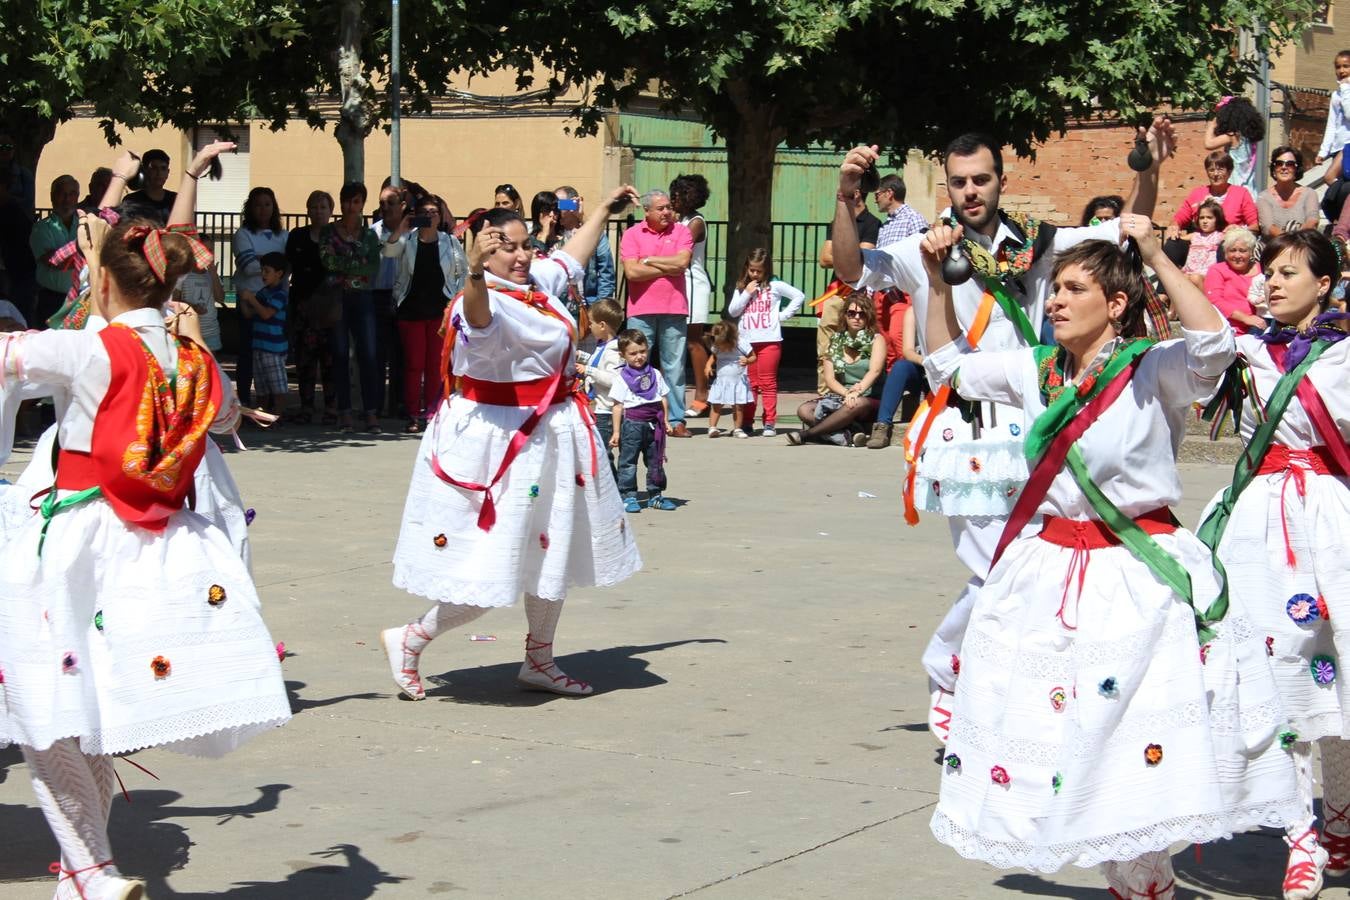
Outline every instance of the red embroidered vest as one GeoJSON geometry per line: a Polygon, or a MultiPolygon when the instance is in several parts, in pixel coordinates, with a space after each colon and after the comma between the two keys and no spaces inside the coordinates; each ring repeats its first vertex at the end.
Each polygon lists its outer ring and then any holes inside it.
{"type": "Polygon", "coordinates": [[[112,324],[99,333],[111,363],[111,384],[95,416],[90,453],[62,449],[58,457],[56,487],[63,490],[83,490],[97,485],[118,516],[129,525],[162,532],[171,514],[183,508],[193,485],[193,475],[205,452],[206,433],[222,403],[222,388],[210,355],[190,340],[178,337],[177,374],[171,382],[150,350],[130,327],[112,324]]]}

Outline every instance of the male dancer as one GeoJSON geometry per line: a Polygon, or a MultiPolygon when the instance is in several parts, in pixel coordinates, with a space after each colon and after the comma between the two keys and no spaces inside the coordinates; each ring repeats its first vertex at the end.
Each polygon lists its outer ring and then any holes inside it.
{"type": "MultiPolygon", "coordinates": [[[[1028,475],[1021,440],[1027,426],[1020,409],[990,402],[964,410],[955,396],[940,390],[910,428],[905,441],[910,467],[906,490],[906,519],[914,524],[917,506],[947,515],[957,556],[974,574],[931,640],[923,656],[932,692],[928,721],[937,738],[945,743],[950,723],[950,699],[959,671],[959,653],[975,591],[983,582],[1008,515],[1028,475]]],[[[1038,344],[1054,254],[1087,239],[1121,240],[1118,220],[1087,227],[1059,228],[999,208],[1001,192],[1006,186],[999,144],[985,135],[963,134],[948,144],[944,161],[951,215],[965,227],[963,248],[975,269],[973,278],[953,287],[953,302],[965,341],[988,351],[1008,350],[1038,344]]],[[[878,162],[877,146],[857,146],[842,160],[832,236],[834,263],[839,279],[857,288],[880,289],[895,286],[913,297],[918,345],[926,353],[925,329],[929,291],[917,233],[884,248],[860,249],[850,198],[858,188],[864,171],[878,162]]],[[[1172,152],[1174,141],[1170,120],[1159,116],[1139,136],[1147,138],[1153,164],[1135,176],[1126,210],[1150,217],[1156,204],[1159,168],[1172,152]]]]}

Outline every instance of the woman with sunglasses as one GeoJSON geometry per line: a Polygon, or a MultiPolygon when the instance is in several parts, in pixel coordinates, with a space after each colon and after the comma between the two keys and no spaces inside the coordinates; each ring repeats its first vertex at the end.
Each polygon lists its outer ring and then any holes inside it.
{"type": "Polygon", "coordinates": [[[1297,183],[1303,173],[1303,163],[1301,153],[1290,145],[1281,145],[1271,153],[1270,172],[1273,183],[1256,198],[1261,238],[1268,240],[1286,232],[1316,228],[1320,218],[1318,198],[1314,191],[1297,183]]]}
{"type": "MultiPolygon", "coordinates": [[[[420,433],[439,404],[441,391],[439,367],[441,349],[440,324],[447,304],[461,289],[467,273],[467,260],[460,242],[441,228],[446,205],[438,196],[428,195],[419,202],[414,216],[426,222],[414,231],[410,230],[397,242],[385,244],[384,255],[398,259],[393,296],[397,305],[397,323],[403,350],[403,398],[408,414],[407,433],[420,433]]],[[[413,218],[409,217],[404,227],[411,230],[413,218]]]]}
{"type": "Polygon", "coordinates": [[[494,190],[494,198],[493,207],[513,210],[523,216],[525,211],[520,194],[513,185],[506,183],[497,186],[494,190]]]}
{"type": "Polygon", "coordinates": [[[824,380],[827,389],[820,398],[803,403],[797,410],[805,429],[787,434],[788,443],[795,446],[807,442],[820,442],[846,446],[851,442],[862,447],[868,435],[855,427],[875,419],[879,401],[877,394],[886,359],[885,338],[877,331],[875,306],[861,292],[848,298],[843,313],[844,329],[832,336],[826,353],[822,358],[824,380]]]}

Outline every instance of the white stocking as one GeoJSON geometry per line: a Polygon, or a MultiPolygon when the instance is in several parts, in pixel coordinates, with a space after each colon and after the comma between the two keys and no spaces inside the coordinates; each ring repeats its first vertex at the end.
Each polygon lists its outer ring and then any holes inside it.
{"type": "Polygon", "coordinates": [[[1312,743],[1300,740],[1291,746],[1291,756],[1295,766],[1297,788],[1302,814],[1298,823],[1287,828],[1287,835],[1292,840],[1296,840],[1314,826],[1314,814],[1313,810],[1314,792],[1312,758],[1312,743]]]}
{"type": "Polygon", "coordinates": [[[1323,793],[1323,813],[1324,829],[1339,835],[1350,835],[1350,757],[1350,743],[1337,737],[1325,737],[1318,741],[1321,756],[1323,793]]]}
{"type": "Polygon", "coordinates": [[[414,656],[421,652],[430,641],[447,631],[454,629],[474,620],[486,613],[488,608],[463,604],[447,603],[437,603],[421,616],[408,624],[405,636],[405,650],[414,656]]]}
{"type": "Polygon", "coordinates": [[[568,677],[554,662],[553,642],[557,624],[563,605],[563,600],[548,600],[526,593],[525,598],[526,615],[529,627],[525,645],[526,653],[518,678],[526,687],[568,695],[583,695],[592,693],[592,688],[588,683],[568,677]]]}
{"type": "Polygon", "coordinates": [[[56,897],[85,897],[91,900],[101,895],[100,884],[117,875],[107,833],[108,810],[111,799],[111,761],[106,757],[88,757],[80,751],[77,740],[68,738],[54,742],[49,749],[39,751],[27,746],[22,747],[38,802],[61,850],[60,871],[56,897]]]}
{"type": "Polygon", "coordinates": [[[1175,878],[1170,857],[1166,851],[1153,851],[1129,861],[1103,863],[1101,869],[1107,880],[1111,893],[1122,900],[1175,900],[1175,878]]]}

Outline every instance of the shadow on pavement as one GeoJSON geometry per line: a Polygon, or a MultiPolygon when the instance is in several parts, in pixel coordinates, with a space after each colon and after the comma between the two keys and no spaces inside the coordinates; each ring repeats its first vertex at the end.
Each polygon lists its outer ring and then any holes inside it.
{"type": "MultiPolygon", "coordinates": [[[[639,646],[624,646],[558,657],[558,666],[572,677],[589,681],[595,686],[594,696],[616,691],[648,688],[665,684],[666,680],[648,669],[649,664],[641,655],[690,644],[704,643],[726,644],[725,639],[706,638],[673,641],[639,646]]],[[[444,701],[499,706],[537,706],[554,701],[573,699],[547,693],[522,691],[515,682],[521,665],[515,662],[452,671],[425,679],[436,687],[427,690],[427,697],[444,701]]]]}
{"type": "MultiPolygon", "coordinates": [[[[1233,839],[1214,842],[1201,847],[1201,861],[1197,862],[1193,851],[1189,849],[1173,856],[1174,867],[1180,879],[1199,888],[1236,897],[1277,898],[1282,897],[1281,884],[1284,874],[1287,850],[1280,833],[1269,829],[1236,835],[1233,839]]],[[[1328,884],[1335,880],[1328,878],[1328,884]]]]}
{"type": "MultiPolygon", "coordinates": [[[[303,453],[319,453],[338,448],[372,446],[377,443],[408,442],[411,452],[422,436],[402,433],[403,423],[393,420],[381,419],[382,432],[378,434],[367,433],[360,427],[353,433],[342,433],[332,426],[279,423],[266,430],[250,423],[240,428],[240,438],[249,451],[303,453]]],[[[227,455],[238,451],[230,437],[215,435],[217,445],[227,455]]]]}
{"type": "Polygon", "coordinates": [[[366,692],[340,695],[319,699],[306,699],[299,696],[299,691],[307,686],[305,682],[287,680],[285,685],[293,714],[297,714],[306,710],[330,706],[352,700],[366,700],[387,699],[390,695],[386,692],[366,692]]]}

